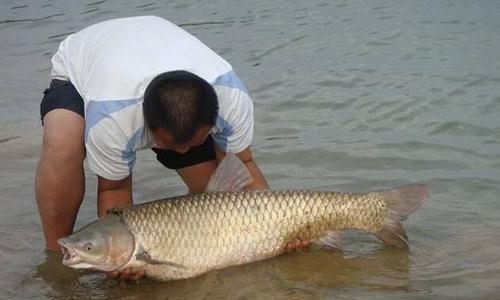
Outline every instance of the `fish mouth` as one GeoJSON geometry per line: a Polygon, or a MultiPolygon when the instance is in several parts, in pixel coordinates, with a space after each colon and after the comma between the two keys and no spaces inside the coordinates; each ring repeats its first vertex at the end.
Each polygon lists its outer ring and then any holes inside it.
{"type": "Polygon", "coordinates": [[[82,258],[81,258],[77,255],[76,251],[68,246],[66,241],[63,239],[59,239],[57,242],[61,249],[61,250],[63,257],[63,262],[62,260],[63,265],[69,266],[70,267],[79,263],[83,262],[82,258]]]}

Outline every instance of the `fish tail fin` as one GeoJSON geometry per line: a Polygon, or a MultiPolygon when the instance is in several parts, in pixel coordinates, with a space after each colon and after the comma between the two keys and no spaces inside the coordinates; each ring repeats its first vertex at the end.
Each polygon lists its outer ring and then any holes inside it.
{"type": "Polygon", "coordinates": [[[423,184],[412,184],[381,193],[387,201],[389,209],[389,213],[381,230],[374,234],[386,244],[400,248],[409,249],[408,238],[402,225],[405,220],[425,202],[428,192],[427,186],[423,184]]]}

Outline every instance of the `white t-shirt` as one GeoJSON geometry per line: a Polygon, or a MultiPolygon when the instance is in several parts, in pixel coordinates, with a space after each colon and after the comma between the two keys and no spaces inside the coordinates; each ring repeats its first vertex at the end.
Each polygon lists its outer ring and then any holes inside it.
{"type": "Polygon", "coordinates": [[[168,71],[183,70],[196,74],[211,84],[215,89],[219,103],[219,114],[211,134],[218,147],[227,152],[238,153],[249,146],[253,137],[253,105],[247,91],[232,69],[231,65],[196,38],[179,27],[162,18],[151,16],[115,19],[95,24],[69,36],[62,42],[52,60],[52,78],[71,81],[84,100],[86,125],[85,132],[86,155],[89,168],[98,175],[111,180],[119,180],[128,176],[132,171],[136,158],[136,150],[153,147],[152,133],[145,126],[142,107],[144,91],[149,83],[155,76],[168,71]]]}

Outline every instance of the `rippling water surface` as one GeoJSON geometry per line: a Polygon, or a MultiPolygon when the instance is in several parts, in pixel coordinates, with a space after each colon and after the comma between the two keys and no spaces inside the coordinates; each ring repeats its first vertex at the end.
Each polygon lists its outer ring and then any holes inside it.
{"type": "MultiPolygon", "coordinates": [[[[269,299],[497,299],[500,290],[500,1],[220,1],[64,1],[60,0],[22,1],[2,0],[0,4],[0,220],[0,298],[13,299],[269,299]],[[430,185],[431,198],[406,224],[411,246],[409,253],[382,247],[373,237],[353,233],[346,238],[343,251],[307,251],[249,265],[231,268],[189,280],[165,283],[143,280],[139,284],[123,286],[98,273],[77,272],[61,266],[58,255],[43,252],[43,241],[33,194],[33,175],[39,153],[42,132],[38,112],[42,92],[49,82],[50,58],[63,38],[87,25],[110,18],[154,13],[171,20],[197,36],[231,62],[253,96],[256,114],[255,157],[273,188],[298,188],[362,191],[382,189],[413,182],[426,182],[430,185]]],[[[185,189],[175,174],[158,166],[150,151],[140,154],[134,175],[135,197],[138,202],[184,193],[185,189]]],[[[95,178],[87,174],[87,192],[77,223],[78,227],[95,218],[95,178]]]]}

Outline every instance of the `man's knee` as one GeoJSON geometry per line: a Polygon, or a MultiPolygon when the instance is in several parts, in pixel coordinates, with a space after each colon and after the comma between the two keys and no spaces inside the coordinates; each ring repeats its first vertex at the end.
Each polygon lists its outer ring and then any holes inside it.
{"type": "Polygon", "coordinates": [[[41,159],[45,162],[51,162],[55,165],[61,168],[66,167],[76,167],[82,165],[85,157],[85,151],[83,146],[73,141],[69,140],[62,136],[52,136],[44,140],[41,159]]]}
{"type": "Polygon", "coordinates": [[[65,110],[54,110],[47,114],[44,120],[44,127],[42,156],[42,160],[56,163],[60,167],[64,167],[77,166],[82,164],[85,156],[84,137],[84,128],[85,124],[82,117],[72,112],[65,110]]]}

